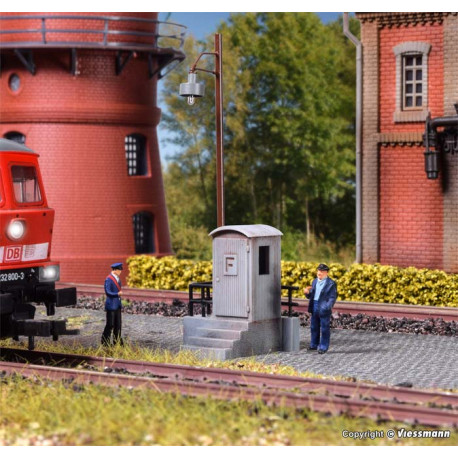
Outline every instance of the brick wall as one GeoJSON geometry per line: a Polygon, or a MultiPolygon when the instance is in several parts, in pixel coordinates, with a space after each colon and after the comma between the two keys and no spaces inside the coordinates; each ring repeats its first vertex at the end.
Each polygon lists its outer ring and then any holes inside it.
{"type": "MultiPolygon", "coordinates": [[[[443,200],[440,181],[431,182],[425,177],[423,150],[422,146],[411,146],[404,143],[394,147],[381,147],[380,159],[380,262],[386,264],[435,268],[442,269],[443,221],[443,200]]],[[[424,122],[395,122],[397,80],[394,47],[404,42],[420,42],[429,44],[431,48],[428,56],[427,93],[428,108],[433,117],[443,115],[443,41],[442,24],[412,25],[381,29],[379,37],[380,43],[380,132],[385,134],[390,133],[398,133],[398,138],[403,138],[399,133],[419,132],[420,136],[424,129],[424,122]]]]}
{"type": "Polygon", "coordinates": [[[442,258],[443,230],[443,213],[441,184],[439,180],[426,180],[424,169],[423,147],[393,146],[381,147],[380,156],[380,262],[389,265],[425,267],[439,269],[443,268],[442,258]]]}
{"type": "Polygon", "coordinates": [[[458,157],[450,154],[442,160],[446,170],[436,181],[427,180],[424,168],[422,137],[427,110],[435,117],[454,114],[453,103],[458,101],[458,80],[456,71],[458,64],[458,16],[454,14],[443,16],[439,13],[362,13],[358,15],[362,23],[363,69],[363,261],[398,265],[437,268],[458,273],[458,157]],[[412,118],[396,115],[398,101],[395,47],[407,42],[420,42],[429,44],[427,82],[428,89],[427,104],[420,116],[416,114],[412,118]]]}
{"type": "Polygon", "coordinates": [[[380,132],[411,132],[424,130],[424,120],[420,122],[394,122],[394,114],[396,110],[396,62],[393,50],[396,45],[407,42],[419,42],[431,44],[431,49],[427,58],[428,62],[428,70],[427,79],[428,85],[427,108],[431,113],[432,117],[443,116],[443,110],[443,25],[437,24],[431,24],[385,28],[380,30],[380,132]]]}

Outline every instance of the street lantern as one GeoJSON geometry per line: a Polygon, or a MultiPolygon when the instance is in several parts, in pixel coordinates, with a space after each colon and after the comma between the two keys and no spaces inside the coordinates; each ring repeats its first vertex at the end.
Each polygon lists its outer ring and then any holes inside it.
{"type": "Polygon", "coordinates": [[[188,73],[188,82],[180,84],[179,96],[183,96],[188,98],[187,100],[189,105],[194,105],[196,97],[204,97],[205,87],[203,83],[196,83],[196,73],[188,73]]]}
{"type": "Polygon", "coordinates": [[[180,84],[179,96],[187,97],[188,105],[194,105],[195,99],[204,95],[204,83],[197,83],[196,72],[201,71],[213,74],[215,78],[216,136],[216,158],[217,196],[217,227],[225,226],[224,205],[224,164],[223,141],[223,115],[222,106],[223,102],[222,85],[222,41],[221,34],[215,34],[214,39],[215,47],[213,52],[204,52],[200,54],[191,67],[188,76],[188,82],[180,84]],[[215,66],[213,71],[201,68],[197,68],[197,64],[203,55],[213,55],[215,58],[215,66]]]}
{"type": "Polygon", "coordinates": [[[428,179],[437,179],[439,174],[439,153],[436,149],[436,135],[434,131],[432,131],[430,126],[431,122],[431,118],[429,112],[426,121],[426,127],[424,137],[424,142],[426,149],[424,153],[425,163],[425,170],[428,179]]]}
{"type": "Polygon", "coordinates": [[[439,153],[436,151],[427,150],[424,154],[425,158],[425,170],[428,179],[437,179],[439,172],[439,153]]]}
{"type": "Polygon", "coordinates": [[[441,117],[431,119],[429,112],[425,124],[425,131],[423,138],[426,149],[424,153],[425,161],[425,170],[428,179],[437,179],[439,175],[440,161],[440,154],[447,153],[454,154],[458,152],[458,104],[455,104],[457,115],[441,117]],[[438,128],[446,128],[439,132],[438,128]]]}

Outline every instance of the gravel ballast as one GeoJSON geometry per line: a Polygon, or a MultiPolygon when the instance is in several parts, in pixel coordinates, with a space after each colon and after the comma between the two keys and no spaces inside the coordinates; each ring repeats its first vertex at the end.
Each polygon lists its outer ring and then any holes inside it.
{"type": "MultiPolygon", "coordinates": [[[[441,318],[431,318],[424,320],[416,320],[404,318],[392,318],[376,317],[363,314],[352,315],[343,313],[334,313],[331,322],[331,328],[338,329],[346,329],[372,331],[386,333],[396,333],[449,336],[453,337],[458,336],[458,322],[454,321],[445,321],[441,318]]],[[[183,317],[188,315],[188,308],[187,304],[179,300],[175,299],[171,305],[163,302],[130,301],[123,308],[123,313],[132,314],[155,315],[167,317],[183,317]]],[[[80,296],[74,308],[94,310],[104,310],[104,299],[85,296],[80,296]]],[[[298,314],[293,314],[300,317],[301,326],[310,326],[310,316],[308,313],[304,314],[298,314]]],[[[201,311],[200,306],[194,305],[194,315],[200,315],[201,311]]]]}

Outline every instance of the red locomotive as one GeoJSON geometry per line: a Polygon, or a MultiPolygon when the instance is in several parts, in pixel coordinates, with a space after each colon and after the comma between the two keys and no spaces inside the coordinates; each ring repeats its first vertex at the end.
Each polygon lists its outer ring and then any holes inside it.
{"type": "Polygon", "coordinates": [[[35,304],[45,304],[48,316],[55,314],[55,307],[71,305],[76,304],[76,288],[55,289],[55,282],[59,280],[60,272],[59,264],[50,260],[54,210],[48,207],[38,163],[38,154],[21,144],[0,138],[0,338],[12,337],[16,339],[21,335],[29,337],[29,348],[34,349],[34,336],[52,336],[55,341],[59,335],[76,333],[66,329],[66,320],[35,320],[35,304]]]}

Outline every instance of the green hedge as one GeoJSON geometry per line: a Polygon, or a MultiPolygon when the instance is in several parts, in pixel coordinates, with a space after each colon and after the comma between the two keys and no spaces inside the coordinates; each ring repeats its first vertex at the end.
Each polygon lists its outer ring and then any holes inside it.
{"type": "Polygon", "coordinates": [[[130,287],[159,289],[172,290],[188,290],[189,283],[201,281],[207,281],[211,280],[212,274],[212,261],[200,261],[180,260],[172,256],[159,258],[143,255],[129,258],[127,261],[129,268],[129,275],[127,282],[130,287]]]}
{"type": "MultiPolygon", "coordinates": [[[[332,263],[330,267],[330,277],[337,281],[339,300],[406,304],[411,304],[458,307],[458,275],[435,270],[393,267],[393,266],[354,264],[347,268],[340,264],[332,263]]],[[[212,272],[212,263],[208,261],[197,261],[179,260],[174,257],[157,258],[149,256],[136,256],[128,259],[130,273],[127,282],[130,287],[176,290],[187,290],[189,283],[194,282],[211,280],[212,272]]],[[[303,262],[282,261],[282,285],[298,286],[300,290],[294,297],[303,297],[302,289],[311,284],[316,275],[317,263],[303,262]]]]}

